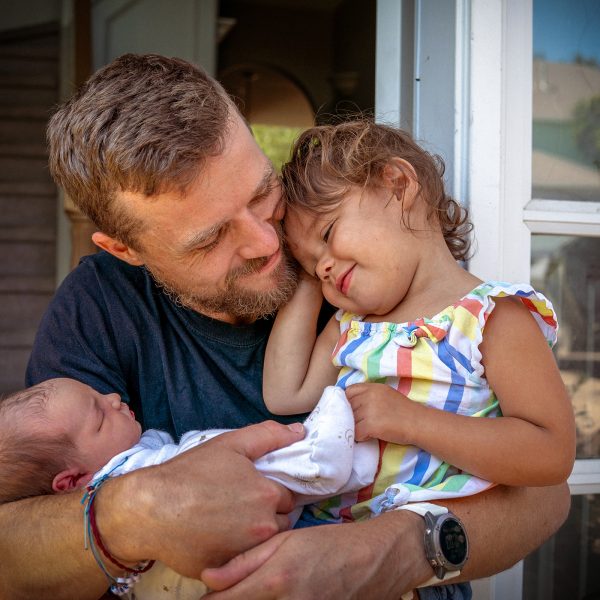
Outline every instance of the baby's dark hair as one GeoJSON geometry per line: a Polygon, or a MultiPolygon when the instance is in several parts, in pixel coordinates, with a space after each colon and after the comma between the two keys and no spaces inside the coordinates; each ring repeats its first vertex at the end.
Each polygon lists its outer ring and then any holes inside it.
{"type": "MultiPolygon", "coordinates": [[[[352,121],[314,127],[302,133],[294,145],[291,158],[282,168],[283,189],[287,205],[316,213],[325,213],[339,205],[349,188],[355,186],[365,189],[383,187],[383,174],[385,168],[393,158],[401,158],[410,164],[414,170],[420,190],[419,195],[428,205],[428,219],[435,219],[454,258],[461,261],[468,258],[470,243],[469,234],[472,229],[467,210],[446,193],[443,180],[445,165],[439,156],[430,154],[418,145],[408,133],[390,126],[375,123],[367,119],[358,119],[352,121]]],[[[402,202],[406,185],[393,191],[402,202]]],[[[413,173],[405,173],[407,180],[414,179],[413,173]]]]}
{"type": "Polygon", "coordinates": [[[52,484],[55,475],[68,467],[68,459],[73,456],[75,445],[67,436],[53,437],[43,431],[45,406],[54,390],[52,382],[48,381],[0,398],[0,504],[29,497],[53,493],[52,484]],[[32,424],[32,419],[37,419],[40,423],[30,427],[24,427],[25,423],[32,424]]]}

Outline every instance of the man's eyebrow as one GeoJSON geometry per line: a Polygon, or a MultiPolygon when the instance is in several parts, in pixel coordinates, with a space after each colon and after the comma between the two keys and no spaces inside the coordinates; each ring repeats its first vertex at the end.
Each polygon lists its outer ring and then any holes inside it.
{"type": "MultiPolygon", "coordinates": [[[[220,221],[207,229],[197,233],[184,243],[181,250],[181,255],[189,252],[207,243],[215,238],[227,223],[226,221],[220,221]]],[[[266,195],[270,192],[273,178],[275,175],[275,170],[270,160],[266,165],[263,175],[253,191],[250,202],[258,200],[266,195]]]]}
{"type": "Polygon", "coordinates": [[[262,179],[260,180],[255,189],[252,196],[252,200],[256,200],[264,196],[270,192],[272,184],[273,179],[276,174],[272,163],[269,161],[266,165],[262,179]]]}
{"type": "Polygon", "coordinates": [[[196,248],[201,246],[214,239],[225,224],[225,221],[221,221],[212,226],[204,231],[198,232],[195,234],[183,244],[180,254],[184,254],[193,250],[196,248]]]}

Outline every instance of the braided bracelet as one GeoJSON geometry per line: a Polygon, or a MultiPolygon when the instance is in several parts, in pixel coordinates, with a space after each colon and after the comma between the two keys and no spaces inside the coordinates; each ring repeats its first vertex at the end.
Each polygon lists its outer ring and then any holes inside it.
{"type": "Polygon", "coordinates": [[[84,549],[91,550],[96,562],[110,583],[111,591],[118,595],[122,595],[129,591],[134,584],[139,580],[141,574],[149,570],[153,565],[155,560],[145,561],[134,567],[125,566],[110,554],[100,536],[96,522],[94,506],[95,497],[98,491],[113,471],[124,463],[126,458],[102,477],[86,487],[81,503],[85,505],[84,512],[84,549]],[[115,565],[126,572],[125,577],[114,577],[108,570],[98,549],[115,565]]]}

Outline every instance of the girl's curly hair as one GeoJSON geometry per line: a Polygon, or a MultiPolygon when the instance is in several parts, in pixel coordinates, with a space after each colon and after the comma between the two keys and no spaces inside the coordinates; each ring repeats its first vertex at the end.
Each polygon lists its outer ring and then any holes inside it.
{"type": "MultiPolygon", "coordinates": [[[[337,207],[351,186],[356,186],[364,189],[383,187],[383,170],[394,156],[403,159],[413,167],[420,190],[419,195],[428,205],[428,218],[437,220],[447,245],[456,260],[468,259],[470,244],[469,235],[472,229],[467,210],[446,193],[443,180],[445,167],[441,158],[424,150],[404,131],[365,119],[359,119],[332,125],[316,126],[302,133],[294,145],[291,158],[282,168],[282,178],[285,198],[288,206],[294,206],[317,213],[327,212],[337,207]]],[[[399,200],[403,200],[404,188],[393,191],[399,200]]],[[[413,173],[405,173],[407,179],[414,179],[413,173]]]]}

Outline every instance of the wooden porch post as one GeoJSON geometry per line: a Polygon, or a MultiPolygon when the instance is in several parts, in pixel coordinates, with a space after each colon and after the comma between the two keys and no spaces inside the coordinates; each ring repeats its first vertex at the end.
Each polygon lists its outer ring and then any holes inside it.
{"type": "MultiPolygon", "coordinates": [[[[73,84],[73,89],[78,87],[90,76],[92,67],[91,34],[91,0],[72,0],[72,27],[70,44],[65,44],[62,48],[69,48],[72,55],[72,60],[71,64],[72,72],[70,80],[73,84]]],[[[98,250],[91,240],[91,234],[97,229],[89,219],[81,213],[68,196],[63,195],[63,208],[70,222],[71,250],[70,266],[74,269],[82,256],[93,253],[98,250]]],[[[75,89],[65,90],[69,96],[75,89]]]]}

